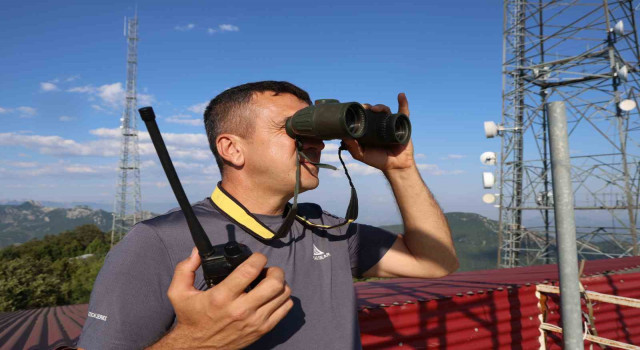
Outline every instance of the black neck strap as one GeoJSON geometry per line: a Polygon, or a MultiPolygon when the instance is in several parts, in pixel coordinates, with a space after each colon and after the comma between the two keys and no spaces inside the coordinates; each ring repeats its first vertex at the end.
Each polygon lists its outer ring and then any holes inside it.
{"type": "Polygon", "coordinates": [[[320,168],[338,169],[330,165],[312,162],[302,151],[302,143],[296,139],[297,154],[296,159],[296,182],[294,190],[293,204],[287,203],[286,209],[287,213],[283,223],[275,232],[247,210],[242,204],[222,188],[221,182],[218,183],[210,198],[215,209],[227,217],[231,221],[256,238],[260,240],[268,240],[279,239],[285,236],[289,231],[295,219],[304,225],[315,228],[330,229],[342,226],[350,223],[356,220],[358,215],[358,203],[357,194],[345,164],[341,156],[341,151],[346,149],[343,142],[339,149],[339,158],[349,182],[351,189],[351,198],[346,212],[344,221],[336,225],[322,225],[313,223],[305,217],[297,215],[297,199],[300,187],[301,157],[320,168]]]}

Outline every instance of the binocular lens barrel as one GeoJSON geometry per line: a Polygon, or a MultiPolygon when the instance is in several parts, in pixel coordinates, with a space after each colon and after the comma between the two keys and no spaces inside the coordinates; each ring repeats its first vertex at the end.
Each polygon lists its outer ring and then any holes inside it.
{"type": "Polygon", "coordinates": [[[364,134],[365,130],[365,113],[354,105],[347,108],[344,119],[346,128],[350,135],[354,135],[356,136],[364,134]]]}
{"type": "Polygon", "coordinates": [[[365,109],[358,103],[336,103],[330,102],[336,100],[323,100],[323,102],[316,102],[316,105],[307,107],[295,113],[286,123],[286,133],[294,139],[296,135],[314,137],[324,140],[339,139],[347,137],[354,138],[358,138],[362,136],[366,130],[365,109]]]}
{"type": "Polygon", "coordinates": [[[397,143],[404,144],[408,143],[411,133],[411,126],[409,120],[407,116],[403,114],[397,116],[395,123],[395,139],[397,143]]]}
{"type": "Polygon", "coordinates": [[[336,100],[317,100],[315,105],[307,107],[297,112],[286,122],[286,133],[293,138],[297,136],[307,136],[325,140],[351,138],[356,139],[361,145],[384,146],[394,144],[405,144],[409,142],[411,134],[411,124],[407,116],[403,114],[387,114],[383,112],[374,112],[367,110],[360,104],[356,102],[342,103],[336,100]]]}

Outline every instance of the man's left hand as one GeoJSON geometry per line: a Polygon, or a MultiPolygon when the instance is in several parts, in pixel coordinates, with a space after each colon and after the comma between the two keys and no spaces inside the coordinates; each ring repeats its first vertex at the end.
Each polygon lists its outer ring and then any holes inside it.
{"type": "MultiPolygon", "coordinates": [[[[408,169],[415,166],[413,145],[411,140],[405,145],[393,145],[385,147],[363,146],[358,143],[355,139],[344,139],[347,148],[353,158],[385,172],[396,170],[408,169]]],[[[409,118],[409,110],[408,101],[404,93],[398,93],[398,113],[404,114],[409,118]]],[[[363,104],[364,108],[376,112],[385,112],[391,114],[391,110],[388,106],[380,104],[372,106],[368,104],[363,104]]]]}

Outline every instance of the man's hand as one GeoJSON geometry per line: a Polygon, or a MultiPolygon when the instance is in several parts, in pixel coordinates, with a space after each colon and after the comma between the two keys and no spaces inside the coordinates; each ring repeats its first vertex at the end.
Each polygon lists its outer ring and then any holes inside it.
{"type": "MultiPolygon", "coordinates": [[[[361,146],[355,139],[343,139],[346,145],[353,158],[385,172],[395,170],[407,169],[415,166],[413,154],[413,145],[411,140],[405,145],[394,145],[390,147],[381,147],[361,146]]],[[[398,113],[402,113],[409,117],[409,111],[408,100],[403,92],[398,95],[398,113]]],[[[372,106],[368,104],[363,104],[364,108],[376,112],[385,112],[391,114],[391,110],[388,106],[380,104],[372,106]]]]}
{"type": "Polygon", "coordinates": [[[177,265],[167,294],[175,310],[177,321],[175,328],[149,349],[180,348],[236,349],[245,347],[259,339],[263,335],[271,330],[289,311],[293,305],[290,295],[291,291],[285,280],[283,270],[277,267],[268,268],[265,278],[249,293],[243,292],[247,287],[261,272],[267,261],[266,257],[259,253],[255,253],[239,266],[219,284],[206,291],[201,291],[194,288],[195,272],[202,262],[195,247],[191,256],[177,265]]]}

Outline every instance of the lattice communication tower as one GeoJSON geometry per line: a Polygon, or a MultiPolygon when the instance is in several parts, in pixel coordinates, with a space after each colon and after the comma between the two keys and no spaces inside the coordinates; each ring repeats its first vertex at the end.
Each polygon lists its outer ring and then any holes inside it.
{"type": "Polygon", "coordinates": [[[558,1],[541,1],[505,0],[503,30],[503,102],[502,123],[499,128],[502,142],[499,163],[499,242],[498,263],[501,268],[555,262],[556,249],[546,103],[563,100],[567,108],[579,257],[586,259],[638,255],[637,224],[640,167],[638,93],[640,88],[638,71],[639,57],[634,1],[584,1],[580,0],[558,1]]]}
{"type": "Polygon", "coordinates": [[[140,177],[137,122],[136,115],[137,100],[136,95],[137,61],[138,21],[137,15],[125,21],[125,34],[128,43],[127,58],[127,72],[125,105],[121,120],[121,145],[118,174],[112,228],[111,245],[118,241],[134,224],[143,219],[142,215],[140,181],[140,177]]]}

